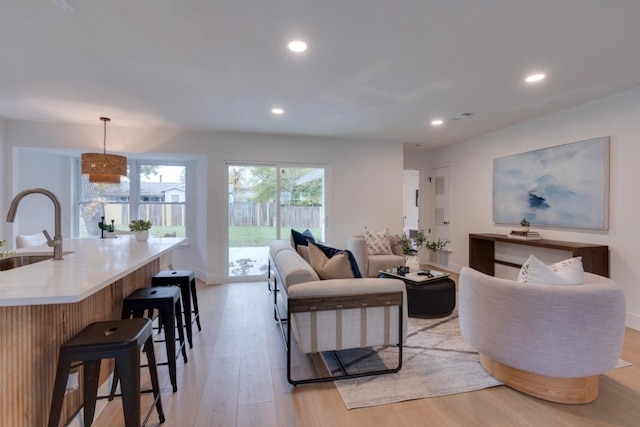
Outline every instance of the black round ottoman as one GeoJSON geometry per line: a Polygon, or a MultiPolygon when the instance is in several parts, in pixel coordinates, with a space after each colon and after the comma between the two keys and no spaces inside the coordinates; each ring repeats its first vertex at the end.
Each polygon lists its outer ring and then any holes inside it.
{"type": "Polygon", "coordinates": [[[451,314],[455,307],[456,301],[456,295],[455,282],[451,279],[448,277],[417,285],[407,280],[405,282],[407,291],[408,309],[408,316],[420,318],[434,318],[443,317],[451,314]]]}

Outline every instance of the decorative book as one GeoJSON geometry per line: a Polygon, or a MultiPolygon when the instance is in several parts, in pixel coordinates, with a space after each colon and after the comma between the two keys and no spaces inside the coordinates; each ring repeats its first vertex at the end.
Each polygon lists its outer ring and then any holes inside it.
{"type": "Polygon", "coordinates": [[[513,230],[507,237],[509,238],[523,240],[540,240],[542,239],[541,235],[537,232],[533,231],[521,231],[513,230]]]}

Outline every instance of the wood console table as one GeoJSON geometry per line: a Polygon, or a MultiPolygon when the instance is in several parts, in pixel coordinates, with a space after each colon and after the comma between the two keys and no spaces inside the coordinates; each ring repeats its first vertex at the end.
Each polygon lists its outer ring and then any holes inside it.
{"type": "Polygon", "coordinates": [[[573,257],[582,257],[583,266],[585,271],[600,275],[605,277],[609,277],[609,259],[608,246],[604,245],[600,245],[541,239],[543,240],[522,240],[509,238],[505,235],[497,234],[469,234],[469,266],[474,269],[490,275],[495,275],[495,264],[506,265],[511,267],[520,268],[521,265],[505,261],[495,259],[495,242],[503,242],[511,244],[524,245],[552,249],[567,251],[571,253],[573,257]]]}

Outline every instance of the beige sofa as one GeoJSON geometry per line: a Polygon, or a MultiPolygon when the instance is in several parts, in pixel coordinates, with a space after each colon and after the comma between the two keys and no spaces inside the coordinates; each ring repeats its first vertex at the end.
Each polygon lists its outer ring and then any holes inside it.
{"type": "Polygon", "coordinates": [[[291,358],[292,332],[303,353],[312,353],[384,345],[398,345],[399,359],[397,368],[367,373],[371,374],[397,372],[401,368],[402,358],[402,344],[406,341],[407,319],[406,287],[401,280],[360,278],[321,280],[311,266],[285,241],[275,241],[270,244],[269,263],[269,286],[274,296],[274,316],[281,327],[287,350],[287,379],[293,385],[313,382],[355,377],[363,374],[350,375],[345,373],[340,377],[332,376],[323,378],[293,379],[291,373],[291,358]]]}
{"type": "Polygon", "coordinates": [[[364,236],[358,236],[350,237],[347,242],[347,249],[351,251],[355,258],[363,277],[377,277],[379,274],[379,270],[394,268],[400,265],[405,265],[405,259],[399,246],[397,236],[389,236],[393,254],[385,255],[369,255],[364,236]]]}
{"type": "Polygon", "coordinates": [[[464,338],[479,351],[481,364],[490,374],[510,387],[539,398],[555,402],[573,404],[587,403],[597,399],[599,375],[615,367],[619,361],[625,329],[625,301],[622,287],[609,279],[589,273],[584,273],[584,283],[580,285],[542,285],[499,279],[464,266],[460,273],[458,299],[460,326],[464,338]]]}

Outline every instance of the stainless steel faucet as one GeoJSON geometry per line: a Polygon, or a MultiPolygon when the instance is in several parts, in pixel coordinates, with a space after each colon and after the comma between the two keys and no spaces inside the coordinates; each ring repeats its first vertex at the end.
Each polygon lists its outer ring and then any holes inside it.
{"type": "Polygon", "coordinates": [[[63,238],[61,232],[61,205],[57,196],[48,190],[40,188],[34,188],[25,190],[17,194],[12,201],[7,216],[7,222],[11,223],[14,221],[18,206],[20,202],[26,195],[40,193],[51,199],[54,205],[55,216],[54,220],[55,222],[54,236],[52,240],[46,229],[43,232],[47,240],[48,247],[53,247],[54,260],[63,260],[63,245],[62,247],[63,238]]]}

